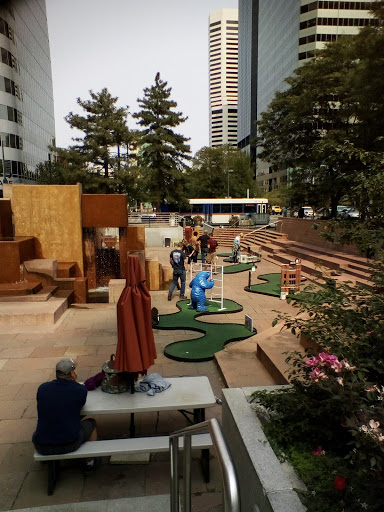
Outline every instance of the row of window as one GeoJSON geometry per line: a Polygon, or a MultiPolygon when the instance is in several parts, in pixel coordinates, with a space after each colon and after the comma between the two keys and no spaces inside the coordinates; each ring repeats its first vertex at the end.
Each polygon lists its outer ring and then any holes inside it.
{"type": "Polygon", "coordinates": [[[5,20],[0,17],[0,33],[4,35],[11,40],[14,41],[14,34],[13,30],[8,24],[5,20]]]}
{"type": "MultiPolygon", "coordinates": [[[[5,160],[4,162],[5,172],[5,176],[12,177],[27,178],[33,178],[33,172],[29,171],[25,163],[17,161],[11,160],[5,160]]],[[[0,174],[4,176],[3,169],[3,162],[0,158],[0,174]]]]}
{"type": "Polygon", "coordinates": [[[15,122],[21,125],[22,125],[22,113],[16,109],[12,107],[4,105],[0,105],[0,119],[4,119],[6,120],[15,122]]]}
{"type": "Polygon", "coordinates": [[[2,132],[0,138],[0,146],[3,142],[4,147],[8,147],[23,150],[23,140],[20,136],[13,134],[6,133],[2,132]]]}
{"type": "Polygon", "coordinates": [[[350,18],[314,18],[300,23],[300,30],[301,30],[318,25],[335,26],[358,26],[360,27],[370,25],[376,25],[379,21],[376,19],[372,19],[364,18],[366,19],[350,18]]]}
{"type": "Polygon", "coordinates": [[[12,53],[5,49],[1,47],[1,62],[17,70],[18,72],[18,64],[16,59],[12,54],[12,53]]]}
{"type": "Polygon", "coordinates": [[[326,42],[335,41],[338,37],[338,35],[334,34],[313,34],[306,37],[303,37],[299,39],[299,45],[305,45],[303,44],[311,43],[317,41],[326,42]]]}
{"type": "MultiPolygon", "coordinates": [[[[255,213],[257,205],[255,204],[214,204],[210,205],[214,214],[221,214],[219,213],[226,214],[235,213],[239,214],[244,213],[244,214],[251,213],[255,213]]],[[[191,213],[197,214],[199,213],[203,213],[205,209],[204,206],[206,205],[191,205],[191,213]]]]}
{"type": "Polygon", "coordinates": [[[0,77],[0,91],[6,92],[15,96],[20,99],[22,99],[21,91],[18,85],[13,81],[5,77],[1,76],[0,77]]]}
{"type": "Polygon", "coordinates": [[[370,10],[372,2],[362,2],[328,1],[315,1],[301,7],[300,12],[301,14],[317,9],[337,9],[360,10],[370,10]]]}

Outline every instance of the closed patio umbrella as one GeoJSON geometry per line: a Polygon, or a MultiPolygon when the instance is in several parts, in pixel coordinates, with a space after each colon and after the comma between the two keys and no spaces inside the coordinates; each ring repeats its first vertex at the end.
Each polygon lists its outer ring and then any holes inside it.
{"type": "Polygon", "coordinates": [[[151,299],[149,291],[145,283],[145,273],[137,255],[128,255],[127,262],[127,268],[126,285],[121,295],[117,305],[117,313],[118,341],[116,351],[115,367],[118,371],[125,372],[129,372],[136,379],[138,374],[146,374],[150,366],[153,365],[157,356],[152,328],[151,299]]]}

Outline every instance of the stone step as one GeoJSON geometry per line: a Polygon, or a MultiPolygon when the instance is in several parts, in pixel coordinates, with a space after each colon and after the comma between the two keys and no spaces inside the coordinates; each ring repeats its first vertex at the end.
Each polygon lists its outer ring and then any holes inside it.
{"type": "Polygon", "coordinates": [[[76,277],[76,263],[74,262],[58,262],[57,267],[57,277],[59,278],[63,278],[76,277]]]}
{"type": "Polygon", "coordinates": [[[113,512],[164,512],[170,510],[170,495],[154,495],[152,496],[146,496],[117,499],[94,501],[89,501],[85,502],[43,506],[20,509],[13,509],[12,512],[113,512]]]}
{"type": "Polygon", "coordinates": [[[0,283],[0,296],[15,296],[35,294],[39,292],[43,288],[41,282],[32,283],[24,281],[20,283],[0,283]]]}
{"type": "Polygon", "coordinates": [[[54,296],[44,302],[4,302],[0,303],[0,328],[12,328],[26,326],[51,326],[56,323],[68,307],[68,298],[54,296]]]}
{"type": "Polygon", "coordinates": [[[40,290],[36,293],[20,295],[12,295],[0,296],[0,302],[44,302],[50,299],[54,295],[57,290],[57,286],[46,286],[40,290]]]}

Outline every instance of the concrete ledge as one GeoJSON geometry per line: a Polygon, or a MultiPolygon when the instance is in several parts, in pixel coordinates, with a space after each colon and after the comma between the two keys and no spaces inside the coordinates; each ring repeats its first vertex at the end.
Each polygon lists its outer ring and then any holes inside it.
{"type": "Polygon", "coordinates": [[[223,432],[236,468],[240,489],[241,510],[245,512],[305,512],[305,509],[294,490],[291,482],[284,472],[279,461],[275,455],[266,438],[259,420],[248,402],[251,392],[259,388],[246,388],[223,389],[223,401],[222,418],[223,432]]]}
{"type": "Polygon", "coordinates": [[[67,298],[61,298],[51,297],[48,301],[41,303],[29,303],[9,302],[0,304],[0,327],[12,327],[35,326],[45,326],[54,325],[65,311],[68,307],[68,302],[67,298]]]}
{"type": "Polygon", "coordinates": [[[51,259],[35,259],[29,260],[24,262],[24,265],[28,273],[34,273],[45,274],[50,276],[55,279],[57,276],[57,260],[51,259]]]}
{"type": "Polygon", "coordinates": [[[126,284],[126,279],[111,279],[108,286],[109,290],[109,303],[117,303],[124,288],[126,284]]]}

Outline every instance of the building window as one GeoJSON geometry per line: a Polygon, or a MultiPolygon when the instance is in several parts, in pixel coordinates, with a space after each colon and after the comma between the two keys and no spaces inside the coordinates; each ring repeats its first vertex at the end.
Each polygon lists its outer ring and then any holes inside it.
{"type": "Polygon", "coordinates": [[[13,134],[5,133],[3,132],[1,137],[0,138],[0,146],[3,142],[4,146],[4,147],[8,147],[23,150],[23,139],[17,135],[13,134]]]}
{"type": "Polygon", "coordinates": [[[18,67],[16,58],[7,50],[1,47],[1,59],[2,63],[3,63],[17,70],[18,70],[18,67]]]}
{"type": "Polygon", "coordinates": [[[8,24],[4,19],[0,18],[0,33],[4,35],[10,39],[10,40],[14,41],[14,35],[13,31],[9,26],[8,24]]]}
{"type": "Polygon", "coordinates": [[[0,118],[3,119],[15,122],[19,124],[22,124],[22,114],[16,109],[15,108],[4,105],[0,105],[0,118]]]}

